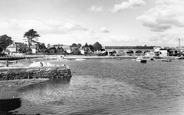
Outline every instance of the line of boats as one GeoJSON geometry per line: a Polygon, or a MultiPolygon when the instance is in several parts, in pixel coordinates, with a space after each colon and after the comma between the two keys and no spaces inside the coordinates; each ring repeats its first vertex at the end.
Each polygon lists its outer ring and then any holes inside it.
{"type": "Polygon", "coordinates": [[[147,61],[158,61],[167,62],[171,62],[173,60],[168,58],[161,59],[149,58],[141,57],[142,56],[138,57],[134,60],[137,61],[141,63],[147,63],[147,61]]]}

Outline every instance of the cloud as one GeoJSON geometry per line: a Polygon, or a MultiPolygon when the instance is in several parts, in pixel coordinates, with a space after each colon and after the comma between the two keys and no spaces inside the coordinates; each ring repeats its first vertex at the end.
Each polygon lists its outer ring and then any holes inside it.
{"type": "Polygon", "coordinates": [[[100,41],[103,41],[105,45],[108,45],[106,46],[111,45],[117,45],[121,46],[126,45],[124,46],[129,45],[139,45],[139,39],[136,38],[131,36],[121,35],[113,35],[109,36],[105,38],[104,38],[100,41]]]}
{"type": "Polygon", "coordinates": [[[76,30],[85,31],[90,30],[82,23],[74,21],[71,21],[65,24],[64,25],[65,28],[69,30],[76,30]]]}
{"type": "Polygon", "coordinates": [[[53,20],[23,20],[19,20],[11,19],[9,20],[0,20],[0,29],[5,29],[15,31],[26,31],[33,28],[34,29],[37,31],[38,31],[43,34],[63,34],[68,33],[74,31],[88,31],[89,29],[82,23],[76,21],[72,21],[65,23],[64,24],[59,21],[53,20]]]}
{"type": "Polygon", "coordinates": [[[110,10],[114,13],[129,9],[136,8],[142,6],[146,4],[144,1],[145,0],[130,0],[126,2],[122,2],[121,4],[115,4],[112,10],[110,10]]]}
{"type": "Polygon", "coordinates": [[[158,46],[164,46],[175,47],[179,44],[178,43],[177,39],[173,39],[173,37],[172,39],[173,35],[168,35],[163,34],[159,35],[152,36],[148,39],[153,45],[158,46]]]}
{"type": "Polygon", "coordinates": [[[103,7],[101,6],[92,6],[92,7],[88,9],[88,11],[95,12],[99,12],[103,11],[103,7]]]}
{"type": "Polygon", "coordinates": [[[105,27],[101,27],[100,30],[101,32],[105,33],[109,33],[110,31],[105,27]]]}
{"type": "Polygon", "coordinates": [[[39,41],[41,42],[55,44],[53,43],[69,44],[77,42],[81,43],[89,41],[89,42],[97,39],[98,36],[89,28],[86,27],[83,23],[75,21],[70,21],[66,23],[62,23],[61,21],[51,20],[20,20],[11,19],[7,20],[0,20],[0,35],[6,34],[12,37],[13,40],[21,42],[23,38],[23,34],[27,31],[31,29],[32,29],[36,30],[41,37],[39,37],[39,41]]]}
{"type": "Polygon", "coordinates": [[[142,15],[136,18],[141,21],[142,21],[143,25],[149,28],[150,28],[151,31],[159,32],[163,32],[170,29],[174,27],[184,27],[184,11],[184,1],[182,0],[156,0],[155,2],[155,6],[146,12],[142,15]]]}

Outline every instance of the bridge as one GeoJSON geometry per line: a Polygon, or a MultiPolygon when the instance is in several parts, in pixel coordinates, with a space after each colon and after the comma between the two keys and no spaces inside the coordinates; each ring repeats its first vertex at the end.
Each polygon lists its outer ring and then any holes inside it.
{"type": "Polygon", "coordinates": [[[148,52],[154,52],[154,47],[156,46],[105,46],[105,49],[108,53],[108,55],[113,55],[128,56],[143,56],[148,52]]]}

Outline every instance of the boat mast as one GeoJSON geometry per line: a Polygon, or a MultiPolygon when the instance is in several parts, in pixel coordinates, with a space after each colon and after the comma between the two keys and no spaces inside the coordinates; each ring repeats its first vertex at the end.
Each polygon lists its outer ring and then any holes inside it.
{"type": "Polygon", "coordinates": [[[178,39],[179,41],[179,46],[178,50],[179,52],[179,56],[181,54],[180,47],[180,38],[178,39]]]}

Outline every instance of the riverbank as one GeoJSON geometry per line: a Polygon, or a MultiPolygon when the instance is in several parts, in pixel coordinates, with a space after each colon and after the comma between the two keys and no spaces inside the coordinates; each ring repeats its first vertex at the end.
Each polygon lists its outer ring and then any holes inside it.
{"type": "MultiPolygon", "coordinates": [[[[63,57],[65,59],[71,60],[80,59],[121,59],[119,60],[124,59],[135,59],[140,56],[90,56],[76,55],[68,55],[63,57]]],[[[152,58],[159,59],[175,59],[177,58],[173,56],[161,57],[155,56],[152,58]]],[[[143,56],[143,58],[147,58],[148,59],[153,57],[143,56]]]]}
{"type": "MultiPolygon", "coordinates": [[[[62,55],[23,55],[25,56],[21,56],[5,57],[0,57],[0,60],[12,60],[27,59],[37,58],[40,59],[49,59],[47,60],[54,59],[52,60],[57,59],[55,60],[60,59],[74,60],[77,59],[135,59],[140,56],[93,56],[77,55],[64,55],[66,56],[62,55]]],[[[163,57],[155,56],[152,58],[159,59],[177,59],[177,57],[175,56],[169,56],[163,57]]],[[[148,56],[142,56],[146,58],[151,58],[148,56]]]]}

